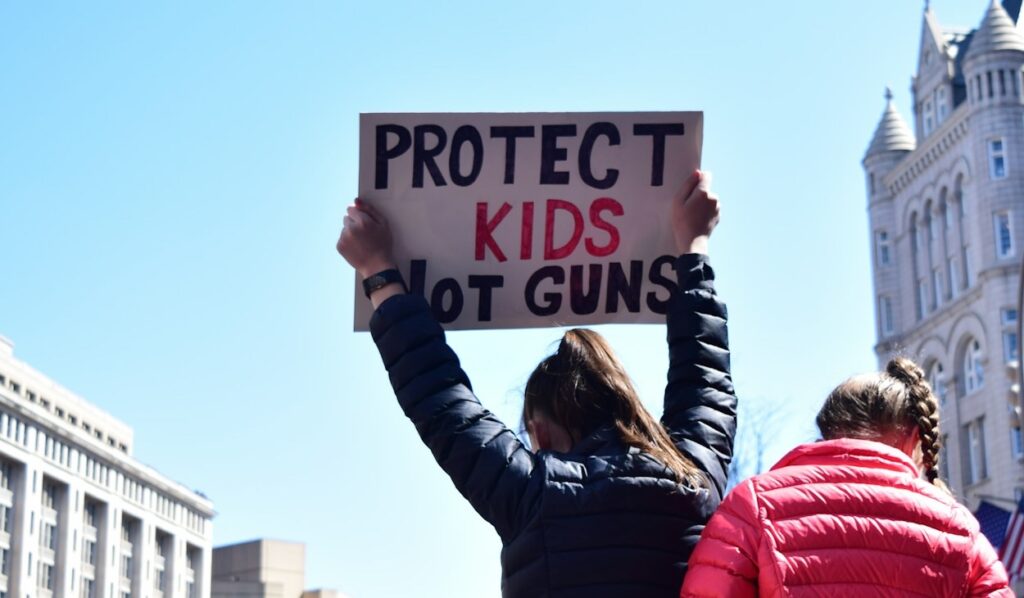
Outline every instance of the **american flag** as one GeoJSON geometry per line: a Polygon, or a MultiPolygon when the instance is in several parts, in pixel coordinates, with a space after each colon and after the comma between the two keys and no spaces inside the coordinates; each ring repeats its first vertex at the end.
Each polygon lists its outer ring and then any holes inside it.
{"type": "Polygon", "coordinates": [[[1004,538],[999,549],[999,557],[1004,564],[1009,575],[1018,578],[1024,577],[1024,497],[1022,497],[1015,510],[1008,522],[1004,538]]]}
{"type": "Polygon", "coordinates": [[[1011,514],[1010,512],[989,502],[982,500],[974,514],[980,525],[981,531],[987,538],[992,546],[998,551],[1001,546],[1005,536],[1011,514]]]}

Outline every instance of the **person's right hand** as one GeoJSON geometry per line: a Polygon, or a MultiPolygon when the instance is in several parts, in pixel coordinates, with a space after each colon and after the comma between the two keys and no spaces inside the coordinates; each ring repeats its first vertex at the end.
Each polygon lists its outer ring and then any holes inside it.
{"type": "Polygon", "coordinates": [[[709,237],[719,221],[720,211],[718,196],[710,192],[711,173],[696,170],[683,184],[672,201],[671,217],[674,237],[678,251],[682,254],[693,253],[707,254],[709,237]]]}
{"type": "Polygon", "coordinates": [[[389,225],[381,213],[361,199],[357,198],[354,203],[347,208],[347,213],[344,219],[344,225],[336,246],[337,250],[358,273],[364,279],[384,270],[395,268],[395,262],[392,252],[393,241],[389,225]]]}

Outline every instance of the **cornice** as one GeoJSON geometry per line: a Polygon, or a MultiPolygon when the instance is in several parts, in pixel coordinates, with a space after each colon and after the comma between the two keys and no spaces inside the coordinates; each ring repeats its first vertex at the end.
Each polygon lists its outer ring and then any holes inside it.
{"type": "Polygon", "coordinates": [[[951,150],[968,132],[968,115],[966,102],[955,111],[951,115],[941,128],[927,138],[927,143],[923,144],[903,158],[889,174],[885,176],[884,183],[893,198],[913,184],[919,177],[927,173],[932,165],[951,150]]]}

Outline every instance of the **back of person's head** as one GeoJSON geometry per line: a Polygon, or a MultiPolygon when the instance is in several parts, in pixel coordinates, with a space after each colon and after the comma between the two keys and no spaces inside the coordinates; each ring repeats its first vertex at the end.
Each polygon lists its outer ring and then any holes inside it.
{"type": "Polygon", "coordinates": [[[816,421],[824,439],[851,438],[879,441],[899,447],[917,432],[920,442],[921,460],[926,478],[934,485],[945,488],[938,475],[939,441],[939,419],[938,402],[921,368],[908,358],[896,357],[887,363],[885,372],[855,376],[843,382],[831,392],[817,416],[816,421]]]}
{"type": "Polygon", "coordinates": [[[568,432],[573,445],[601,427],[613,425],[624,443],[651,455],[674,472],[679,480],[699,484],[700,473],[690,460],[680,453],[663,427],[644,407],[627,373],[606,340],[596,332],[586,329],[571,329],[565,333],[556,352],[543,360],[535,369],[527,381],[524,396],[523,422],[526,427],[538,414],[547,417],[568,432]]]}

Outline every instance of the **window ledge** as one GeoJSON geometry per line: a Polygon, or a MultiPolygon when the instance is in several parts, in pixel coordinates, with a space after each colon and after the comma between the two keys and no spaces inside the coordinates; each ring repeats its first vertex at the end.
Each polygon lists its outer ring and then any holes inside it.
{"type": "Polygon", "coordinates": [[[986,475],[986,476],[976,481],[969,483],[965,484],[964,490],[972,490],[984,485],[991,481],[990,477],[986,475]]]}
{"type": "Polygon", "coordinates": [[[960,398],[962,400],[971,398],[979,394],[984,388],[984,386],[979,386],[970,391],[966,391],[960,398]]]}

